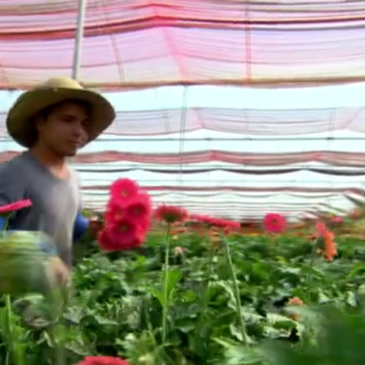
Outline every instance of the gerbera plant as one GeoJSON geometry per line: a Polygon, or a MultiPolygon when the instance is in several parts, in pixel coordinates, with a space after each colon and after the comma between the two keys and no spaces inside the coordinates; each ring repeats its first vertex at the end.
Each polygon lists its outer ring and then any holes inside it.
{"type": "Polygon", "coordinates": [[[185,221],[188,217],[188,212],[184,209],[180,207],[176,206],[169,206],[164,204],[155,209],[154,216],[158,221],[163,222],[167,225],[166,235],[165,252],[165,256],[163,281],[162,285],[163,289],[163,302],[162,325],[162,342],[165,343],[167,336],[167,319],[169,307],[168,293],[169,289],[169,257],[170,253],[171,233],[171,229],[173,224],[181,223],[185,221]]]}
{"type": "Polygon", "coordinates": [[[235,302],[237,319],[240,331],[240,335],[242,343],[247,344],[248,342],[247,334],[242,312],[238,283],[229,247],[230,243],[227,237],[232,231],[238,231],[240,228],[240,223],[224,219],[217,218],[206,215],[198,215],[197,214],[190,216],[193,222],[204,224],[209,229],[207,232],[207,237],[211,244],[206,284],[203,290],[203,297],[204,295],[203,306],[204,310],[206,310],[209,296],[209,280],[212,270],[213,257],[216,250],[221,246],[224,248],[226,262],[233,288],[233,292],[235,297],[235,302]]]}

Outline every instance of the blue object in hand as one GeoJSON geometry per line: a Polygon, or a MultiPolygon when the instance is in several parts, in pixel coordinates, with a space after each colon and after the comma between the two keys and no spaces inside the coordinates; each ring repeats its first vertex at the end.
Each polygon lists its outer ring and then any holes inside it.
{"type": "Polygon", "coordinates": [[[75,221],[73,236],[73,241],[76,242],[81,239],[82,236],[86,233],[89,226],[89,220],[82,215],[83,214],[78,214],[75,221]]]}

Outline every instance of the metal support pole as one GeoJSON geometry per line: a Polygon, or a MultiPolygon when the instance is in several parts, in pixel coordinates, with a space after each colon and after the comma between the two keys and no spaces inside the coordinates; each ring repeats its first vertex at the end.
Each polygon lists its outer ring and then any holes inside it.
{"type": "Polygon", "coordinates": [[[78,80],[77,79],[79,75],[80,61],[82,41],[84,32],[84,24],[86,5],[87,0],[79,0],[78,3],[78,8],[77,25],[75,43],[73,62],[72,74],[72,78],[76,80],[78,80]]]}

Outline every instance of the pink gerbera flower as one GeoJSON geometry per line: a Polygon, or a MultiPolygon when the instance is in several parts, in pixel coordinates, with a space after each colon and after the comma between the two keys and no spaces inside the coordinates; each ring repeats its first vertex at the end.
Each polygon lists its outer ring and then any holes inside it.
{"type": "Polygon", "coordinates": [[[281,233],[285,231],[287,223],[285,217],[279,214],[275,213],[270,213],[265,215],[264,220],[264,225],[267,232],[272,233],[281,233]]]}
{"type": "Polygon", "coordinates": [[[11,203],[0,207],[0,214],[5,214],[9,213],[26,208],[31,206],[32,204],[32,202],[28,199],[24,200],[22,200],[11,203]]]}
{"type": "Polygon", "coordinates": [[[110,187],[110,189],[111,199],[115,202],[123,201],[127,201],[132,198],[137,194],[139,190],[139,185],[134,181],[126,178],[124,179],[119,179],[112,183],[110,187]]]}

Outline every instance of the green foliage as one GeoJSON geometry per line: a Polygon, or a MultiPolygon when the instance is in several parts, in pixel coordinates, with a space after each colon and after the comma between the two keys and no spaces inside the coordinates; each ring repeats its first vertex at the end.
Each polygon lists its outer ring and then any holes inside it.
{"type": "Polygon", "coordinates": [[[1,330],[0,365],[21,365],[9,356],[11,341],[21,345],[21,354],[27,365],[56,364],[54,357],[55,349],[62,348],[66,365],[77,363],[83,356],[99,354],[127,358],[132,365],[239,365],[247,364],[300,365],[346,365],[351,360],[353,364],[361,363],[364,339],[363,330],[354,330],[358,322],[365,329],[365,321],[359,314],[365,304],[363,286],[365,274],[365,245],[362,241],[344,240],[339,242],[339,257],[332,264],[317,256],[312,260],[312,246],[302,238],[284,237],[272,239],[267,237],[230,237],[228,243],[232,267],[223,243],[218,250],[211,250],[209,244],[197,236],[187,234],[174,241],[169,257],[170,270],[167,279],[167,297],[163,292],[164,266],[164,235],[152,235],[145,246],[138,251],[108,256],[97,252],[93,245],[86,247],[87,257],[79,261],[74,270],[71,300],[56,326],[52,308],[39,296],[30,296],[13,302],[10,323],[8,306],[0,307],[0,326],[1,330]],[[336,307],[323,312],[314,313],[305,306],[291,309],[299,310],[297,322],[287,310],[286,303],[291,297],[298,297],[307,305],[325,307],[332,305],[336,307]],[[162,342],[162,312],[168,303],[167,340],[162,342]],[[174,246],[184,247],[184,253],[174,250],[174,246]],[[8,324],[13,328],[9,341],[8,324]],[[345,331],[347,337],[342,343],[338,336],[344,336],[345,331]],[[359,352],[351,358],[349,350],[359,352]],[[325,329],[328,324],[332,325],[326,333],[325,329]]]}

